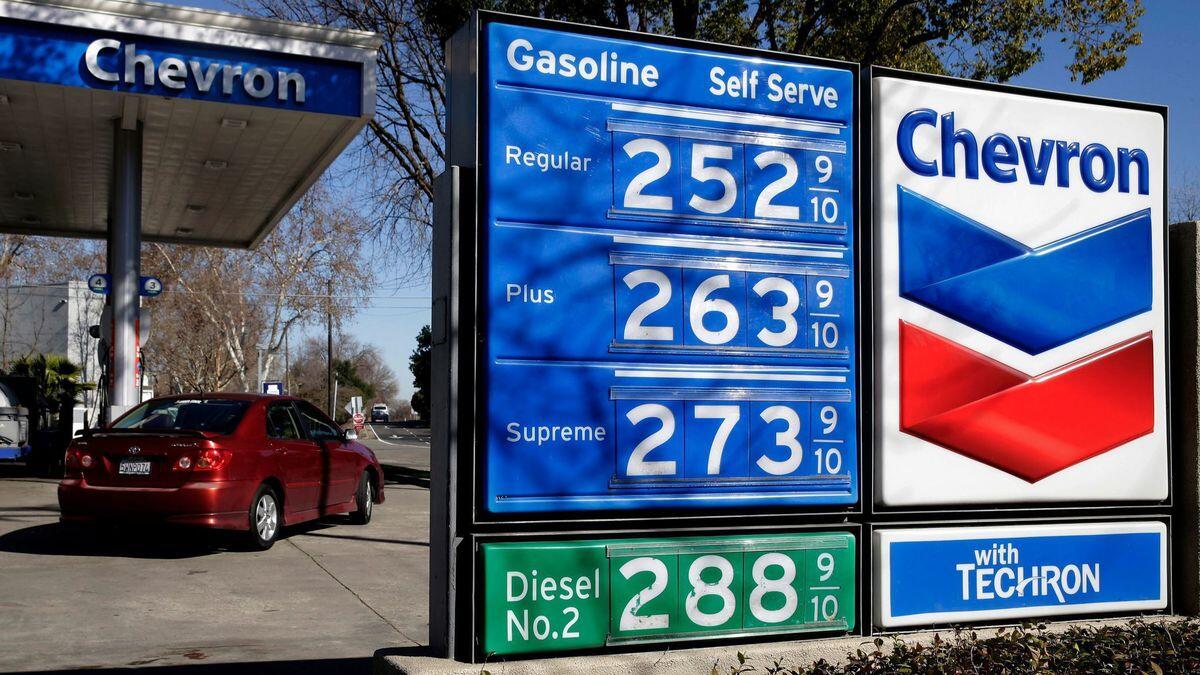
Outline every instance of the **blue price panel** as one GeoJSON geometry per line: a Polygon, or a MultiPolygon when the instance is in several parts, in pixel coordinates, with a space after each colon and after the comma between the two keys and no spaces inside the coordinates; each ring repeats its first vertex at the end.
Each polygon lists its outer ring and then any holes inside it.
{"type": "Polygon", "coordinates": [[[485,125],[481,155],[487,318],[487,420],[484,507],[496,513],[659,508],[854,504],[858,499],[857,402],[855,383],[853,119],[854,76],[852,70],[743,57],[492,22],[486,26],[485,125]]]}
{"type": "Polygon", "coordinates": [[[766,503],[853,503],[856,497],[857,437],[847,369],[774,366],[682,365],[572,362],[552,363],[506,360],[492,370],[491,392],[495,400],[522,402],[494,412],[488,440],[487,486],[490,508],[498,512],[651,508],[699,501],[708,506],[757,506],[766,503]]]}
{"type": "Polygon", "coordinates": [[[699,355],[726,357],[737,363],[755,361],[846,365],[854,348],[853,289],[848,252],[843,249],[769,240],[649,235],[610,231],[567,231],[544,226],[499,224],[491,232],[492,269],[490,291],[492,354],[501,358],[595,359],[669,357],[695,361],[699,355]]]}

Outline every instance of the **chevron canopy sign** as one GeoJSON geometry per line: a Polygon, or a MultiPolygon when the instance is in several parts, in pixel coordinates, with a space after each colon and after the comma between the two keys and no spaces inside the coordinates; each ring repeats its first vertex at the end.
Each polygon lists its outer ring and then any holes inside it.
{"type": "Polygon", "coordinates": [[[1045,502],[1162,501],[1168,490],[1164,253],[1164,110],[1151,107],[886,76],[873,78],[875,291],[876,502],[887,507],[1045,502]]]}

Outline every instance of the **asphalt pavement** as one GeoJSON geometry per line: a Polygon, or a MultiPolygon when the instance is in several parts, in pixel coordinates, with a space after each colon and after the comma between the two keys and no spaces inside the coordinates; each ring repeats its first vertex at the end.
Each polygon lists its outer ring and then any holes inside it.
{"type": "Polygon", "coordinates": [[[27,476],[18,467],[0,466],[0,672],[134,668],[147,673],[368,673],[376,649],[417,649],[427,637],[428,482],[429,456],[428,430],[372,425],[363,430],[361,441],[374,449],[385,469],[386,499],[368,526],[353,526],[343,515],[285,530],[283,539],[266,552],[239,552],[226,538],[197,531],[149,528],[75,532],[59,525],[55,480],[27,476]]]}

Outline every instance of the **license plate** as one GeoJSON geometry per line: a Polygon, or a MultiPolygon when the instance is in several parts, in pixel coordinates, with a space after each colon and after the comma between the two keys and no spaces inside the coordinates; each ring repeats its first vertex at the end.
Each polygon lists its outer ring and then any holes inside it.
{"type": "Polygon", "coordinates": [[[143,460],[122,460],[119,465],[118,469],[118,473],[122,475],[150,475],[151,471],[151,462],[143,460]]]}

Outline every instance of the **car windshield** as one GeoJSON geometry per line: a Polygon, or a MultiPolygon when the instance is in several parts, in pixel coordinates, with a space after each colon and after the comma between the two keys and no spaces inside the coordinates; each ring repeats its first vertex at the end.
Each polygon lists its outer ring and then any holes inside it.
{"type": "Polygon", "coordinates": [[[181,430],[208,431],[227,435],[236,428],[249,404],[248,401],[212,398],[208,399],[172,399],[148,401],[113,424],[113,428],[164,431],[181,430]]]}

